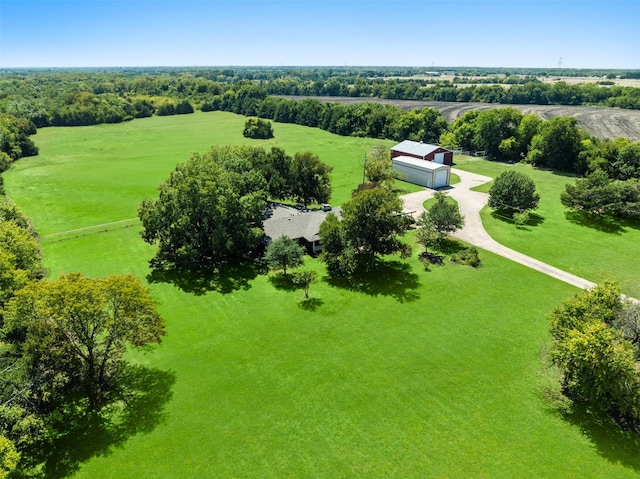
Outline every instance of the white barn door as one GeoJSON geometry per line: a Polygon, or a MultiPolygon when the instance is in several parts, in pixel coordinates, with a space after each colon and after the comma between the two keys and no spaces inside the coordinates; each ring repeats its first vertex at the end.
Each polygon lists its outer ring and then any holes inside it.
{"type": "Polygon", "coordinates": [[[434,188],[439,188],[443,187],[448,186],[448,171],[445,169],[443,169],[435,172],[435,181],[434,188]]]}

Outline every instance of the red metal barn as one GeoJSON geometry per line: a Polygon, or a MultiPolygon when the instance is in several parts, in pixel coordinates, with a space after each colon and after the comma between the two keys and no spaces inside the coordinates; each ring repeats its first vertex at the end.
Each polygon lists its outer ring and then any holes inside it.
{"type": "Polygon", "coordinates": [[[434,145],[408,140],[406,140],[394,146],[391,150],[391,159],[401,156],[408,156],[436,163],[448,165],[452,165],[453,161],[453,151],[434,145]]]}

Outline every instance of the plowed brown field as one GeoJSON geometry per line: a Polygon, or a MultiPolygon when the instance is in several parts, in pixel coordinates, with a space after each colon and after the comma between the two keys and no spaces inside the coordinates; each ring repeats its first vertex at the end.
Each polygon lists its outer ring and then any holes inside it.
{"type": "MultiPolygon", "coordinates": [[[[549,105],[514,105],[479,103],[448,102],[430,101],[398,100],[371,98],[332,97],[313,97],[321,101],[345,104],[350,104],[368,101],[393,105],[407,111],[418,108],[428,107],[441,111],[447,121],[452,122],[469,110],[484,110],[498,108],[513,107],[525,113],[536,113],[545,119],[557,116],[569,116],[577,118],[579,127],[601,138],[610,138],[625,137],[635,141],[640,141],[640,110],[630,110],[606,107],[549,105]]],[[[305,97],[287,97],[294,99],[301,99],[305,97]]]]}

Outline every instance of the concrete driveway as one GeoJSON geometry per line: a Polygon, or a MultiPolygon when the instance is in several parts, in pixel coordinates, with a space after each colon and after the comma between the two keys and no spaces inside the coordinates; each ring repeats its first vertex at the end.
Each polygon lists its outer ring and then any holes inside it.
{"type": "MultiPolygon", "coordinates": [[[[594,287],[597,284],[564,271],[508,248],[491,238],[484,228],[480,216],[480,210],[487,204],[488,194],[471,191],[472,188],[492,180],[492,178],[452,168],[452,172],[460,177],[461,182],[446,190],[450,196],[457,201],[461,213],[465,220],[465,226],[451,236],[473,245],[504,257],[570,284],[583,289],[594,287]]],[[[424,209],[421,204],[435,194],[434,190],[426,189],[419,192],[403,195],[405,210],[412,211],[413,216],[417,219],[424,209]]]]}

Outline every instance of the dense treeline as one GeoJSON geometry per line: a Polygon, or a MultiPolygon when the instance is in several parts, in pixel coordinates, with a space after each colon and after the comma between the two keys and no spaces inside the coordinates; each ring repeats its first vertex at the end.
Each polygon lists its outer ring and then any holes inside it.
{"type": "MultiPolygon", "coordinates": [[[[601,86],[594,83],[571,85],[561,81],[554,84],[541,83],[532,74],[545,75],[550,73],[528,69],[519,71],[502,69],[491,70],[455,69],[457,76],[454,82],[442,80],[437,76],[414,77],[424,73],[424,69],[405,68],[255,68],[213,69],[141,69],[0,71],[0,112],[32,121],[37,127],[52,126],[70,126],[120,122],[153,115],[187,113],[212,101],[214,97],[252,85],[261,88],[269,95],[345,96],[363,98],[372,98],[525,104],[597,105],[635,109],[640,108],[640,89],[631,87],[601,86]],[[466,75],[489,74],[493,75],[480,78],[470,78],[466,75]]],[[[634,77],[637,72],[585,71],[561,70],[562,74],[580,73],[634,77]]]]}

